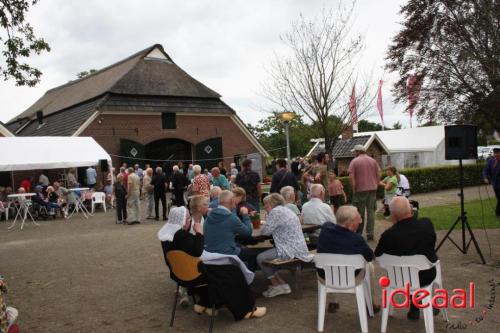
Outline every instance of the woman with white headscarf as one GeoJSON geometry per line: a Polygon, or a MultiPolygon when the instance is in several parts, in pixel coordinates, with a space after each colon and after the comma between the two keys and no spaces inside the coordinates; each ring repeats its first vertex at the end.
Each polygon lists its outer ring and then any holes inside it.
{"type": "MultiPolygon", "coordinates": [[[[243,319],[257,318],[265,315],[266,311],[266,307],[255,307],[255,299],[240,268],[233,265],[203,265],[202,274],[196,281],[197,285],[204,281],[204,285],[208,283],[208,287],[198,287],[188,291],[189,294],[196,295],[198,299],[195,300],[194,311],[200,314],[203,313],[211,314],[211,309],[212,305],[209,296],[209,288],[214,288],[210,291],[217,296],[217,303],[224,304],[232,313],[236,321],[243,319]]],[[[204,239],[201,233],[201,223],[194,223],[193,227],[194,235],[189,232],[191,225],[191,218],[188,211],[185,207],[175,207],[170,210],[168,221],[157,234],[162,243],[165,259],[168,251],[177,250],[183,251],[192,256],[199,257],[202,255],[204,246],[204,239]]],[[[171,276],[175,281],[172,271],[171,276]]]]}

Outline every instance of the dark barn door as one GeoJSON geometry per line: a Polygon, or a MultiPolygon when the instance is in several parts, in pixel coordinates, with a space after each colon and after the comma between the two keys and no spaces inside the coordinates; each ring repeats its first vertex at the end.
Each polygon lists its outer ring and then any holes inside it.
{"type": "Polygon", "coordinates": [[[217,166],[218,161],[222,160],[223,156],[222,137],[212,138],[204,141],[197,144],[195,149],[196,155],[196,162],[204,169],[210,169],[215,166],[217,166]]]}
{"type": "MultiPolygon", "coordinates": [[[[120,139],[120,155],[122,156],[120,159],[120,164],[127,163],[129,168],[135,164],[139,164],[142,168],[147,161],[143,160],[145,157],[145,150],[143,145],[135,141],[126,139],[120,139]]],[[[118,166],[117,170],[120,168],[118,166]]]]}

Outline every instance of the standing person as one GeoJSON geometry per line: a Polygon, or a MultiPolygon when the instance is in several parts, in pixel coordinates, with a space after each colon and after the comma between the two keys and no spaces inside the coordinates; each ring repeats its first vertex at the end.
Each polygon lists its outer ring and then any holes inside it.
{"type": "Polygon", "coordinates": [[[234,162],[230,164],[231,170],[230,169],[231,176],[235,176],[235,178],[238,174],[238,169],[236,167],[236,162],[235,164],[234,162]]]}
{"type": "Polygon", "coordinates": [[[260,176],[256,172],[251,170],[252,161],[249,159],[245,159],[241,165],[242,169],[240,173],[236,176],[236,184],[244,189],[246,193],[247,202],[251,204],[256,208],[257,212],[260,212],[260,197],[261,193],[260,176]]]}
{"type": "Polygon", "coordinates": [[[384,216],[388,217],[390,214],[389,204],[392,199],[396,196],[398,183],[399,183],[399,175],[395,167],[391,166],[386,168],[386,172],[387,176],[380,182],[380,186],[384,186],[384,205],[385,209],[384,216]]]}
{"type": "Polygon", "coordinates": [[[184,206],[185,205],[184,198],[184,191],[188,184],[188,180],[186,177],[178,167],[179,166],[174,166],[173,169],[172,179],[172,183],[174,198],[174,204],[178,207],[184,206]]]}
{"type": "Polygon", "coordinates": [[[127,200],[127,213],[130,220],[127,224],[140,224],[140,190],[141,186],[140,179],[137,175],[132,167],[128,168],[129,177],[128,175],[127,200]]]}
{"type": "Polygon", "coordinates": [[[96,183],[97,174],[95,169],[91,166],[89,166],[86,170],[86,176],[87,186],[92,189],[93,188],[95,187],[96,183]]]}
{"type": "Polygon", "coordinates": [[[161,201],[162,207],[162,212],[163,220],[167,220],[166,213],[166,199],[165,195],[167,180],[165,176],[161,167],[157,167],[155,170],[155,174],[152,178],[151,184],[153,185],[154,198],[155,208],[155,220],[158,221],[159,219],[159,204],[161,201]]]}
{"type": "Polygon", "coordinates": [[[224,163],[223,161],[219,161],[218,163],[218,167],[220,171],[220,174],[227,178],[226,175],[227,177],[227,170],[225,168],[224,163]]]}
{"type": "Polygon", "coordinates": [[[153,214],[154,210],[154,187],[151,183],[153,174],[153,169],[151,168],[147,168],[145,172],[145,174],[143,180],[142,192],[144,193],[146,201],[146,218],[148,219],[152,219],[154,218],[153,214]]]}
{"type": "Polygon", "coordinates": [[[298,157],[294,159],[293,160],[291,164],[291,172],[292,172],[298,181],[300,178],[300,168],[299,159],[298,157]]]}
{"type": "Polygon", "coordinates": [[[143,185],[144,171],[140,166],[139,164],[135,164],[134,166],[134,170],[135,174],[139,177],[140,181],[140,198],[142,198],[144,194],[143,195],[142,189],[143,185]]]}
{"type": "Polygon", "coordinates": [[[288,170],[286,161],[283,159],[279,159],[276,164],[278,169],[273,175],[271,184],[270,193],[279,193],[281,189],[286,186],[292,186],[297,193],[299,191],[299,187],[297,179],[293,173],[288,170]]]}
{"type": "Polygon", "coordinates": [[[25,193],[30,193],[32,185],[33,177],[30,176],[21,181],[20,186],[22,188],[25,190],[25,193]]]}
{"type": "Polygon", "coordinates": [[[192,195],[203,195],[209,198],[210,187],[210,183],[209,179],[207,175],[201,173],[201,166],[196,164],[193,168],[194,176],[192,186],[192,195]]]}
{"type": "Polygon", "coordinates": [[[225,175],[223,174],[222,173],[218,167],[215,167],[211,169],[212,179],[212,185],[220,187],[223,190],[231,190],[230,185],[225,175]]]}
{"type": "Polygon", "coordinates": [[[399,180],[397,194],[399,196],[405,196],[407,199],[411,194],[410,185],[409,181],[405,175],[398,173],[399,175],[399,180]]]}
{"type": "Polygon", "coordinates": [[[312,169],[312,175],[314,178],[314,183],[318,184],[322,184],[325,190],[325,196],[326,200],[329,200],[328,183],[328,171],[326,163],[325,153],[319,153],[316,158],[317,159],[317,163],[315,165],[312,169]]]}
{"type": "Polygon", "coordinates": [[[193,168],[193,164],[189,164],[187,174],[188,182],[190,183],[194,177],[193,168]]]}
{"type": "MultiPolygon", "coordinates": [[[[120,173],[123,177],[123,180],[124,186],[127,186],[128,182],[128,173],[126,168],[122,166],[120,169],[120,173]]],[[[126,164],[125,162],[124,164],[126,164]]]]}
{"type": "Polygon", "coordinates": [[[79,186],[79,184],[76,177],[76,169],[72,168],[68,170],[67,177],[67,184],[68,188],[74,188],[79,186]]]}
{"type": "Polygon", "coordinates": [[[497,201],[496,210],[496,216],[500,218],[500,148],[493,148],[493,156],[487,162],[483,171],[484,182],[491,184],[494,190],[496,197],[497,201]]]}
{"type": "Polygon", "coordinates": [[[39,184],[43,186],[45,188],[50,185],[49,178],[47,176],[47,171],[44,170],[39,177],[39,184]]]}
{"type": "Polygon", "coordinates": [[[376,193],[381,175],[380,168],[376,160],[367,155],[363,145],[356,145],[352,151],[356,157],[351,162],[348,169],[350,182],[353,193],[353,205],[356,206],[362,218],[362,222],[359,227],[357,232],[362,234],[365,223],[365,210],[366,212],[366,226],[367,240],[374,240],[374,230],[376,203],[376,193]]]}
{"type": "Polygon", "coordinates": [[[340,180],[337,179],[335,172],[331,171],[329,173],[329,183],[328,187],[330,196],[330,204],[333,206],[334,214],[342,204],[347,203],[347,197],[343,185],[340,180]]]}
{"type": "Polygon", "coordinates": [[[117,219],[116,224],[127,224],[127,198],[126,200],[127,190],[125,186],[124,187],[123,175],[118,173],[117,180],[113,185],[113,192],[115,199],[116,205],[117,219]]]}

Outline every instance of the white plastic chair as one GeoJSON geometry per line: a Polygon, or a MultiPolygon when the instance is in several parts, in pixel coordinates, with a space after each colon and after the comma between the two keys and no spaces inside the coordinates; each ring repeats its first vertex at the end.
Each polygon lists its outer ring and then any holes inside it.
{"type": "Polygon", "coordinates": [[[323,333],[326,305],[326,299],[327,293],[348,293],[356,295],[361,331],[364,333],[368,333],[367,306],[370,317],[373,317],[373,305],[371,296],[370,275],[370,270],[368,264],[362,255],[347,255],[323,253],[319,253],[314,256],[315,267],[325,270],[325,280],[318,278],[318,331],[323,333]],[[363,269],[365,274],[364,279],[356,281],[355,271],[358,269],[363,269]]]}
{"type": "Polygon", "coordinates": [[[106,194],[103,192],[95,192],[93,193],[92,194],[92,206],[91,213],[94,214],[94,208],[96,204],[101,204],[106,214],[106,194]]]}
{"type": "MultiPolygon", "coordinates": [[[[431,304],[433,294],[433,287],[443,288],[440,262],[438,259],[435,263],[431,263],[424,255],[402,256],[396,256],[384,254],[376,259],[380,266],[387,271],[387,276],[390,280],[390,285],[386,287],[387,293],[385,294],[387,298],[385,301],[386,307],[382,309],[381,330],[382,333],[386,333],[389,312],[392,310],[389,298],[392,290],[397,289],[404,289],[408,282],[410,289],[410,293],[418,289],[424,289],[429,292],[429,296],[422,300],[422,302],[431,304]],[[418,272],[432,268],[436,267],[436,277],[429,285],[421,287],[419,279],[418,272]]],[[[423,309],[425,323],[426,333],[434,333],[433,309],[431,305],[423,309]]],[[[448,321],[446,309],[441,309],[445,321],[448,321]]]]}

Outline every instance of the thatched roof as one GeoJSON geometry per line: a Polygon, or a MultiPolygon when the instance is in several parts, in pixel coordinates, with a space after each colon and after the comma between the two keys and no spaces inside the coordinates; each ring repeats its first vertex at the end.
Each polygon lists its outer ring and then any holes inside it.
{"type": "Polygon", "coordinates": [[[29,108],[9,122],[10,125],[15,121],[22,118],[33,118],[37,111],[42,111],[44,116],[69,108],[106,94],[111,93],[131,95],[143,95],[172,97],[213,98],[219,99],[220,95],[193,78],[173,62],[161,45],[156,44],[141,51],[127,58],[87,76],[81,79],[75,80],[50,90],[29,108]]]}

